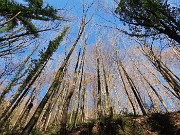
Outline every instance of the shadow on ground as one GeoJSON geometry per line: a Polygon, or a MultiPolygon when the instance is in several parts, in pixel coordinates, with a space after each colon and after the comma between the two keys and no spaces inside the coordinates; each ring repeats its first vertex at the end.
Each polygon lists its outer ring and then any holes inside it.
{"type": "Polygon", "coordinates": [[[180,119],[179,117],[173,117],[173,114],[169,115],[171,114],[163,114],[155,113],[157,114],[153,114],[149,117],[148,117],[147,121],[149,125],[151,128],[151,130],[156,132],[160,135],[180,135],[180,126],[179,128],[176,124],[176,119],[180,119]]]}

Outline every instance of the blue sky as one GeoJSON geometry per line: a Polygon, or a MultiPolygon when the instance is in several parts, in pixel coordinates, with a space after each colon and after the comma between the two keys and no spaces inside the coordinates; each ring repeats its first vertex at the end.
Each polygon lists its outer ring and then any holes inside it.
{"type": "MultiPolygon", "coordinates": [[[[44,0],[46,4],[47,3],[48,3],[57,9],[64,9],[64,12],[67,17],[73,17],[73,19],[71,23],[68,23],[69,26],[70,24],[71,30],[69,36],[73,39],[77,37],[78,27],[79,29],[78,22],[79,22],[82,15],[82,0],[44,0]]],[[[113,4],[112,5],[112,0],[99,0],[100,2],[101,7],[98,7],[98,9],[96,13],[95,10],[96,7],[97,9],[97,5],[93,5],[95,6],[90,10],[89,15],[89,16],[93,14],[95,11],[95,14],[92,21],[93,25],[94,24],[106,25],[111,26],[111,23],[114,23],[119,26],[122,26],[122,23],[118,20],[114,18],[110,15],[107,15],[104,9],[112,8],[113,4]],[[106,18],[108,20],[103,20],[106,18]],[[110,21],[112,22],[107,22],[110,21]],[[105,8],[102,8],[103,7],[105,8]]],[[[88,25],[86,33],[87,31],[91,31],[90,36],[88,43],[91,44],[95,43],[95,42],[97,36],[96,29],[94,26],[89,26],[88,25]]],[[[179,5],[179,0],[171,0],[170,3],[179,5]]],[[[49,34],[48,36],[46,33],[46,37],[53,37],[54,39],[54,35],[50,33],[49,34]]],[[[60,54],[61,51],[62,53],[63,48],[62,46],[59,50],[58,54],[60,54]]],[[[90,3],[93,0],[83,0],[90,3]]],[[[106,37],[108,34],[108,32],[111,33],[111,29],[108,30],[106,37]]],[[[23,3],[24,3],[23,0],[16,0],[23,3]]],[[[44,95],[44,91],[42,91],[43,93],[39,95],[42,96],[44,95]]],[[[99,32],[103,32],[103,30],[99,30],[99,32]]],[[[72,44],[73,43],[69,43],[70,47],[72,44]]],[[[98,0],[95,0],[96,4],[98,1],[98,0]]],[[[126,39],[125,39],[126,41],[128,40],[126,39]]],[[[124,28],[126,27],[121,27],[124,28]]],[[[62,11],[63,13],[63,10],[62,11]]]]}

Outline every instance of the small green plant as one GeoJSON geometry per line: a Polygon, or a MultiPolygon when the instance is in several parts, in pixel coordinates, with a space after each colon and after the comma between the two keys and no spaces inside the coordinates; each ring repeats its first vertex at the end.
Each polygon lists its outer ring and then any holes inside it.
{"type": "Polygon", "coordinates": [[[44,135],[38,130],[40,129],[33,129],[30,133],[30,135],[44,135]]]}

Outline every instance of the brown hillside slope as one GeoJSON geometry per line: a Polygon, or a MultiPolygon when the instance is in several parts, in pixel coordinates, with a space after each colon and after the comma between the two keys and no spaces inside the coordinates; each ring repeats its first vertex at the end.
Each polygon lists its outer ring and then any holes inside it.
{"type": "Polygon", "coordinates": [[[73,135],[180,135],[180,112],[172,112],[174,113],[169,113],[163,114],[157,113],[146,116],[123,116],[125,117],[116,116],[112,119],[104,118],[102,120],[85,123],[80,125],[75,129],[68,134],[73,135]]]}

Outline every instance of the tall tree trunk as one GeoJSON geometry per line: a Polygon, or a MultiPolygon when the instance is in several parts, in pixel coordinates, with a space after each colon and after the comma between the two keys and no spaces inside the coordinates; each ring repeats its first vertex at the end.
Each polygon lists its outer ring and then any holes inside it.
{"type": "MultiPolygon", "coordinates": [[[[155,102],[154,102],[155,98],[153,99],[152,97],[154,96],[152,94],[150,94],[150,92],[149,92],[148,88],[146,87],[144,80],[141,78],[141,82],[143,87],[143,86],[147,94],[148,94],[148,97],[149,97],[151,104],[150,108],[148,108],[149,110],[148,110],[148,113],[152,113],[153,112],[154,113],[155,111],[154,110],[156,108],[157,109],[155,106],[156,105],[155,102]]],[[[159,108],[158,109],[159,109],[159,108]]]]}
{"type": "Polygon", "coordinates": [[[63,71],[66,66],[67,62],[68,64],[69,59],[75,48],[84,31],[85,27],[87,23],[86,23],[83,19],[82,24],[79,31],[78,36],[76,40],[70,50],[64,61],[58,71],[53,82],[48,90],[48,91],[42,100],[29,122],[23,130],[20,135],[28,135],[33,128],[37,121],[46,103],[53,92],[53,91],[57,89],[58,86],[60,86],[63,78],[63,71]]]}
{"type": "Polygon", "coordinates": [[[29,113],[31,110],[33,106],[33,101],[35,98],[35,96],[33,96],[33,92],[26,103],[25,107],[23,108],[22,112],[16,122],[13,128],[12,127],[12,131],[14,131],[18,130],[22,128],[26,125],[26,123],[29,113]]]}
{"type": "Polygon", "coordinates": [[[98,119],[100,119],[102,115],[102,111],[101,102],[101,86],[100,75],[100,71],[99,64],[100,66],[99,58],[97,55],[97,84],[98,82],[97,86],[98,84],[97,89],[98,92],[97,95],[98,93],[97,98],[97,105],[98,115],[98,119]]]}
{"type": "Polygon", "coordinates": [[[85,83],[85,76],[84,74],[83,84],[82,88],[83,86],[82,91],[82,93],[81,98],[82,96],[81,107],[81,114],[82,112],[81,118],[81,122],[84,122],[85,120],[85,110],[84,112],[85,108],[85,96],[86,92],[85,83]]]}
{"type": "Polygon", "coordinates": [[[80,66],[79,71],[80,74],[80,68],[81,68],[80,83],[79,82],[78,96],[78,102],[77,100],[78,104],[77,102],[77,108],[75,114],[73,125],[73,128],[76,126],[77,118],[79,110],[80,104],[80,100],[81,96],[80,98],[82,86],[82,81],[84,73],[84,65],[85,57],[86,47],[85,45],[83,52],[80,66]]]}
{"type": "MultiPolygon", "coordinates": [[[[116,60],[115,61],[117,65],[117,69],[121,80],[123,84],[123,87],[128,98],[132,107],[134,115],[138,114],[137,113],[135,107],[131,98],[128,92],[126,84],[123,77],[120,69],[121,63],[121,61],[117,61],[120,60],[119,55],[119,53],[117,49],[115,50],[116,52],[116,56],[118,57],[118,60],[116,60]]],[[[123,69],[122,66],[121,68],[123,69]]]]}
{"type": "Polygon", "coordinates": [[[143,64],[149,71],[153,76],[156,81],[167,91],[169,92],[178,99],[180,98],[175,94],[177,93],[175,93],[169,88],[162,83],[158,78],[156,74],[152,71],[151,70],[151,69],[147,67],[147,66],[143,64]]]}
{"type": "Polygon", "coordinates": [[[143,115],[147,115],[146,109],[145,108],[143,104],[143,102],[137,89],[135,85],[134,84],[134,83],[124,68],[124,66],[123,66],[121,61],[120,60],[120,65],[123,70],[124,73],[127,79],[132,91],[133,92],[136,99],[141,110],[143,114],[143,115]]]}
{"type": "Polygon", "coordinates": [[[65,102],[63,106],[62,114],[61,123],[60,121],[61,125],[60,130],[60,134],[65,134],[66,132],[66,127],[68,114],[68,110],[72,96],[73,96],[77,80],[78,76],[78,72],[77,71],[79,63],[81,48],[79,51],[78,57],[75,68],[74,73],[73,82],[72,86],[71,86],[68,94],[65,100],[65,102]]]}
{"type": "Polygon", "coordinates": [[[161,103],[165,109],[167,113],[168,111],[169,113],[169,110],[163,99],[158,93],[156,90],[150,83],[146,78],[135,64],[134,64],[138,71],[141,75],[143,78],[147,83],[153,91],[158,98],[161,103]]]}
{"type": "Polygon", "coordinates": [[[107,81],[106,74],[105,70],[104,63],[102,56],[101,55],[102,63],[103,72],[104,80],[105,87],[106,97],[106,104],[108,111],[108,115],[111,119],[113,116],[113,109],[111,105],[110,97],[109,92],[107,81]]]}
{"type": "Polygon", "coordinates": [[[127,89],[127,87],[122,75],[121,71],[119,66],[121,66],[117,63],[118,72],[121,80],[123,84],[123,87],[125,92],[132,107],[134,115],[138,114],[136,112],[136,111],[135,107],[129,93],[127,89]]]}
{"type": "Polygon", "coordinates": [[[39,46],[35,47],[31,53],[22,63],[19,69],[11,81],[6,87],[3,91],[0,96],[0,105],[1,103],[4,98],[5,94],[6,94],[10,91],[12,87],[19,78],[20,77],[18,77],[20,73],[24,70],[26,64],[30,58],[34,53],[37,49],[38,47],[39,46]]]}
{"type": "Polygon", "coordinates": [[[46,51],[41,56],[38,63],[36,64],[34,69],[30,72],[22,84],[14,95],[12,100],[11,100],[9,105],[7,106],[5,110],[2,114],[0,122],[0,126],[3,126],[5,121],[7,120],[13,111],[18,105],[22,99],[28,92],[33,83],[34,83],[41,73],[45,66],[46,66],[47,62],[53,54],[58,48],[60,42],[67,32],[69,28],[67,27],[65,27],[63,31],[54,41],[50,41],[49,45],[46,51]],[[16,100],[16,104],[15,102],[16,100]],[[10,108],[11,106],[11,110],[10,108]]]}
{"type": "Polygon", "coordinates": [[[180,78],[175,75],[166,65],[161,62],[161,60],[156,57],[152,49],[153,48],[147,47],[146,48],[148,52],[144,51],[146,50],[141,50],[143,53],[150,61],[163,77],[172,88],[176,94],[179,99],[180,97],[180,78]]]}

